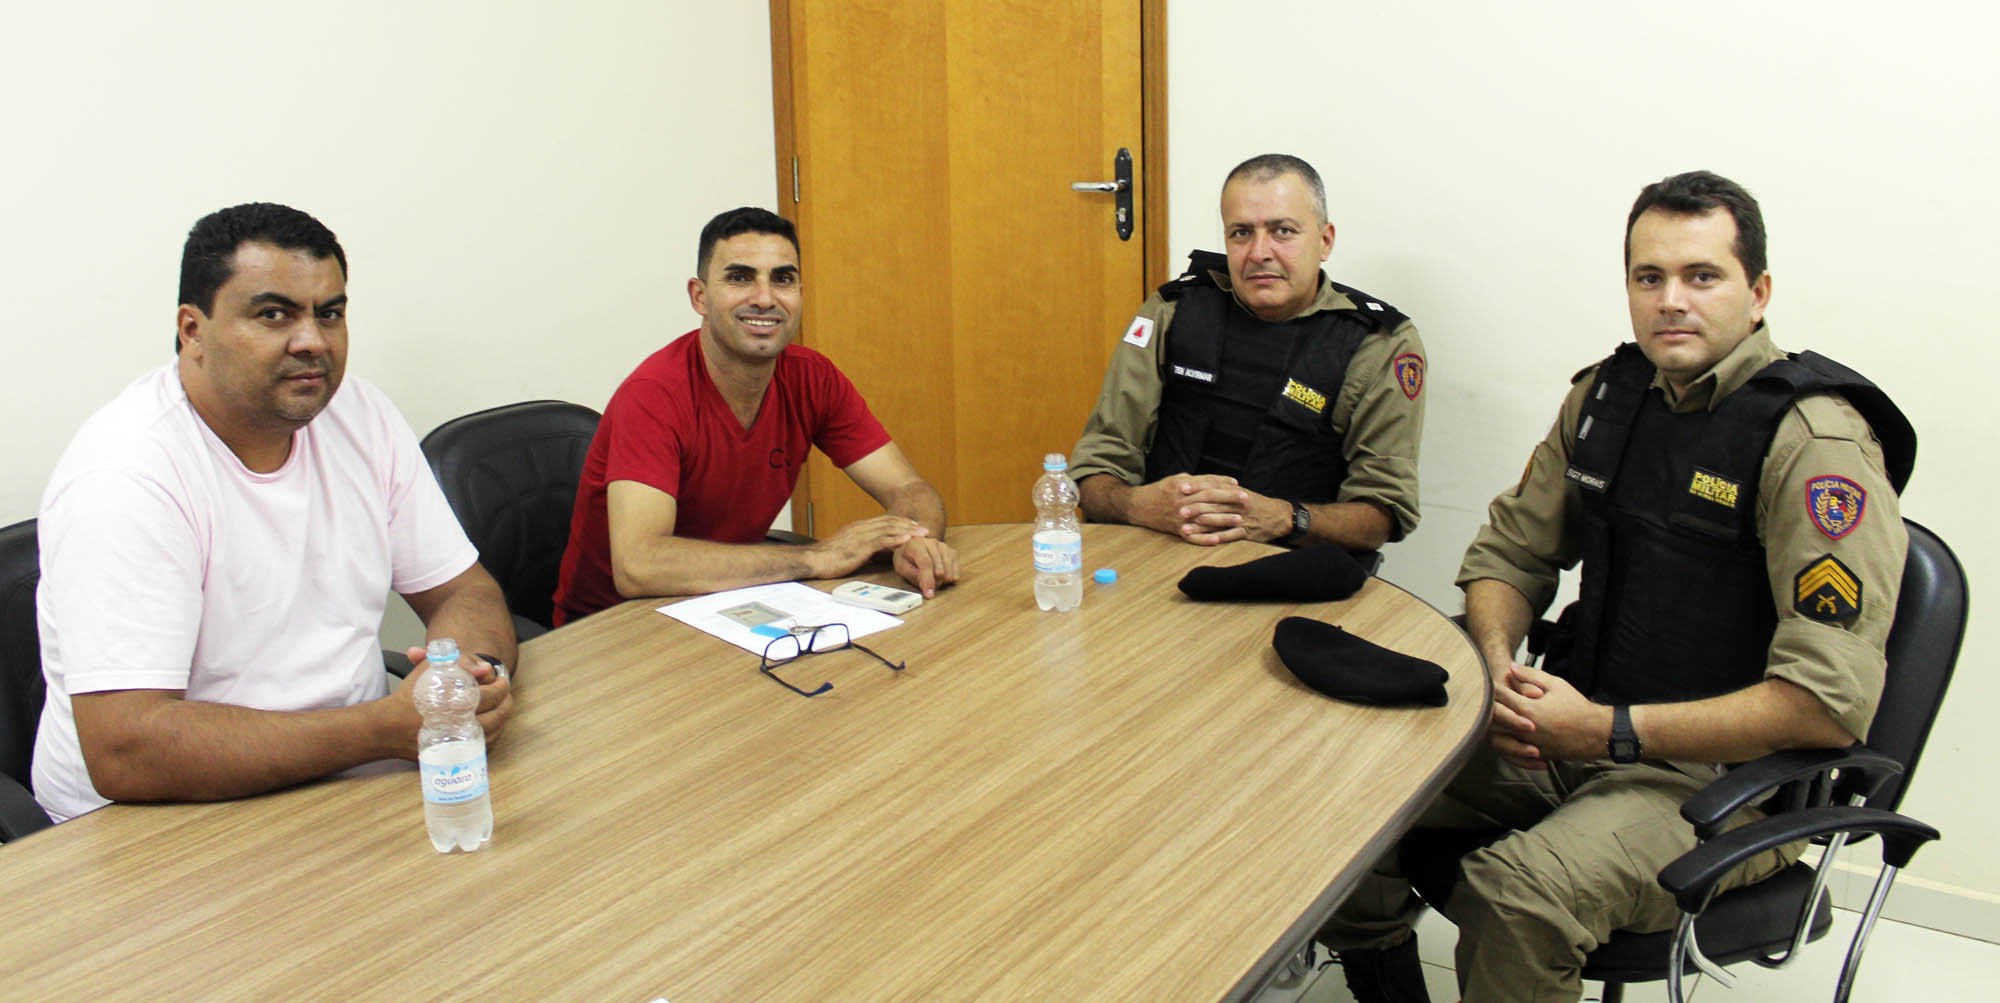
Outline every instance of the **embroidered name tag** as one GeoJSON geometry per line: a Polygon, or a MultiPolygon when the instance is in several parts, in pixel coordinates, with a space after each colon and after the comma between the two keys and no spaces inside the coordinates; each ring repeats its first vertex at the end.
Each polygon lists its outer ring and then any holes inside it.
{"type": "Polygon", "coordinates": [[[1215,374],[1174,363],[1172,370],[1174,375],[1199,382],[1213,384],[1216,379],[1215,374]]]}
{"type": "Polygon", "coordinates": [[[1595,491],[1602,492],[1606,490],[1608,486],[1607,480],[1599,476],[1587,473],[1571,465],[1565,472],[1565,478],[1584,487],[1595,491]]]}

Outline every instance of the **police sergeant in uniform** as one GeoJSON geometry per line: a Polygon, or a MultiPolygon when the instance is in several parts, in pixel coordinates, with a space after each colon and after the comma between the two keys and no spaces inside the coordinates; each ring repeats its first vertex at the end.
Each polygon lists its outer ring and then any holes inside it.
{"type": "MultiPolygon", "coordinates": [[[[1895,405],[1858,374],[1818,356],[1780,352],[1763,320],[1771,292],[1760,208],[1747,191],[1714,173],[1689,172],[1644,188],[1628,217],[1626,285],[1635,341],[1577,377],[1548,436],[1536,447],[1519,484],[1496,498],[1459,571],[1470,632],[1494,679],[1488,744],[1416,825],[1509,830],[1497,843],[1461,858],[1459,882],[1441,909],[1459,928],[1456,971],[1465,1001],[1577,1001],[1584,956],[1613,931],[1671,929],[1679,915],[1656,873],[1695,842],[1678,808],[1725,767],[1785,748],[1847,746],[1865,737],[1883,685],[1884,655],[1908,541],[1896,498],[1913,465],[1916,438],[1895,405]],[[1565,615],[1542,672],[1513,660],[1533,617],[1551,603],[1560,570],[1583,563],[1581,598],[1565,615]]],[[[1319,939],[1339,953],[1359,1003],[1426,1000],[1410,924],[1416,904],[1391,854],[1342,906],[1319,939]]],[[[1766,878],[1799,855],[1795,845],[1744,866],[1732,886],[1766,878]]]]}
{"type": "Polygon", "coordinates": [[[1206,546],[1241,540],[1337,544],[1366,553],[1407,535],[1418,522],[1417,466],[1424,411],[1424,350],[1414,324],[1384,301],[1328,280],[1320,269],[1335,243],[1319,173],[1300,158],[1272,153],[1246,161],[1229,172],[1220,199],[1227,255],[1196,251],[1186,273],[1147,299],[1114,354],[1098,402],[1070,459],[1085,514],[1094,521],[1139,524],[1206,546]]]}

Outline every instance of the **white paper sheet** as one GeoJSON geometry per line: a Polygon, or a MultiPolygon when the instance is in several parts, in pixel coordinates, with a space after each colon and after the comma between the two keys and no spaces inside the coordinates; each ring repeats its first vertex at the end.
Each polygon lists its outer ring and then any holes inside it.
{"type": "Polygon", "coordinates": [[[658,607],[657,611],[755,654],[761,654],[773,638],[781,635],[794,626],[814,626],[832,623],[845,623],[853,640],[903,624],[901,619],[881,612],[836,602],[826,593],[795,581],[737,589],[693,598],[658,607]]]}

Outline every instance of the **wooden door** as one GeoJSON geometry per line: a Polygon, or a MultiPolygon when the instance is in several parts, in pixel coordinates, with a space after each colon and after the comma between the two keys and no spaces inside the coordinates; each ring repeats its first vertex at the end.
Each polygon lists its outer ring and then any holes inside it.
{"type": "MultiPolygon", "coordinates": [[[[1162,280],[1164,248],[1146,243],[1149,229],[1164,234],[1163,157],[1164,99],[1159,66],[1142,67],[1142,51],[1162,51],[1160,0],[773,0],[781,211],[800,225],[805,296],[801,341],[827,354],[853,380],[923,476],[940,488],[953,524],[1020,520],[1033,516],[1028,496],[1044,452],[1069,450],[1082,430],[1111,352],[1152,281],[1162,280]],[[1071,181],[1109,181],[1121,146],[1136,160],[1133,239],[1118,238],[1112,194],[1072,192],[1071,181]]],[[[815,451],[794,501],[794,527],[820,536],[880,508],[815,451]]]]}

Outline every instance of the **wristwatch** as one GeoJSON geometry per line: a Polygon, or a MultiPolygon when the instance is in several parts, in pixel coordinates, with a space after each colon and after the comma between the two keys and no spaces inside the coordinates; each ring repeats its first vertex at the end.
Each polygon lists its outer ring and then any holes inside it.
{"type": "Polygon", "coordinates": [[[1295,501],[1291,501],[1292,513],[1292,531],[1278,541],[1284,543],[1296,543],[1303,540],[1310,526],[1311,516],[1310,510],[1302,503],[1295,501]]]}
{"type": "Polygon", "coordinates": [[[1613,762],[1622,764],[1639,762],[1642,756],[1642,744],[1634,729],[1629,706],[1619,705],[1613,707],[1613,720],[1608,744],[1610,756],[1613,762]]]}

